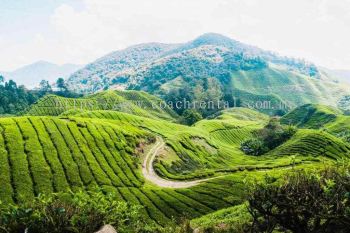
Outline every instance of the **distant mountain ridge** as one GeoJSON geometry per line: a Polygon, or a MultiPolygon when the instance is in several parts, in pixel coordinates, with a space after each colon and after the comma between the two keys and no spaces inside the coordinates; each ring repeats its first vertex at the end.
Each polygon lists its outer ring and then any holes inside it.
{"type": "Polygon", "coordinates": [[[45,61],[40,61],[24,66],[11,72],[0,72],[4,76],[7,81],[11,79],[15,81],[20,85],[24,85],[29,88],[37,87],[41,80],[45,79],[50,82],[56,81],[58,77],[68,78],[72,73],[76,71],[82,67],[81,65],[70,64],[58,65],[45,61]]]}
{"type": "MultiPolygon", "coordinates": [[[[317,75],[318,73],[316,66],[301,60],[278,56],[274,53],[260,49],[256,47],[244,44],[219,34],[211,33],[207,33],[187,43],[181,44],[173,44],[151,43],[137,45],[118,51],[110,53],[81,69],[70,76],[69,81],[73,85],[80,84],[79,89],[84,89],[89,92],[94,92],[102,89],[112,84],[119,83],[124,83],[126,76],[131,76],[136,72],[158,63],[171,57],[180,57],[184,55],[183,53],[196,49],[205,51],[206,49],[225,48],[228,53],[242,53],[246,56],[251,57],[261,57],[266,60],[279,64],[287,63],[289,67],[294,69],[298,66],[304,67],[307,74],[317,75]]],[[[126,86],[122,85],[122,88],[127,88],[126,86]]]]}
{"type": "Polygon", "coordinates": [[[281,56],[275,53],[251,46],[215,33],[207,33],[187,43],[179,44],[172,44],[150,43],[133,46],[123,50],[111,53],[84,67],[70,76],[68,83],[71,88],[86,93],[92,93],[108,89],[129,89],[142,90],[160,96],[167,100],[174,100],[185,95],[193,100],[226,100],[236,96],[244,106],[250,105],[249,101],[258,101],[291,102],[292,107],[308,103],[317,103],[335,106],[340,98],[349,93],[350,87],[338,84],[337,79],[331,74],[312,63],[304,60],[281,56]]]}

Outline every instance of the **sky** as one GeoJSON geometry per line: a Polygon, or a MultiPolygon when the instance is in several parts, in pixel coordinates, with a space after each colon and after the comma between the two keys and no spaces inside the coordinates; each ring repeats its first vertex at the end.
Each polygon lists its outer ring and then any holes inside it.
{"type": "Polygon", "coordinates": [[[202,34],[209,32],[219,33],[248,44],[289,56],[304,58],[321,66],[336,69],[350,69],[350,0],[179,0],[173,1],[159,0],[17,0],[0,0],[0,71],[11,71],[24,65],[43,60],[59,64],[71,63],[80,64],[86,64],[104,55],[116,50],[125,48],[133,44],[149,42],[177,43],[190,41],[202,34]]]}

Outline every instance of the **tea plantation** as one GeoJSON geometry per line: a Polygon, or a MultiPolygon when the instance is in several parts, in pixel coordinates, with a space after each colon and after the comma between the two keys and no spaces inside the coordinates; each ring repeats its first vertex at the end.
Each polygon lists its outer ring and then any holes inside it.
{"type": "Polygon", "coordinates": [[[139,99],[148,100],[150,104],[158,99],[147,94],[135,92],[107,92],[81,99],[68,101],[64,108],[56,108],[54,102],[62,97],[47,96],[29,109],[23,116],[17,117],[0,118],[0,201],[8,203],[21,203],[32,199],[40,194],[45,194],[83,190],[90,191],[100,188],[106,193],[113,192],[122,200],[144,206],[142,212],[151,221],[163,225],[175,218],[185,216],[190,219],[203,216],[218,210],[244,203],[245,180],[250,179],[262,179],[267,173],[278,178],[285,170],[297,167],[308,169],[320,167],[327,163],[333,163],[350,157],[350,145],[339,133],[339,124],[345,124],[347,118],[337,110],[335,114],[330,114],[327,107],[319,107],[311,114],[304,114],[305,110],[300,108],[282,118],[282,122],[292,122],[303,127],[285,143],[261,156],[248,156],[241,151],[240,143],[254,136],[256,130],[263,128],[269,120],[269,116],[244,108],[228,109],[210,118],[198,122],[192,126],[179,125],[173,122],[177,115],[169,109],[138,108],[135,104],[132,108],[115,110],[93,109],[74,109],[74,105],[92,99],[112,97],[121,101],[139,99]],[[191,180],[210,178],[193,187],[185,188],[162,188],[144,178],[142,174],[142,161],[153,146],[157,137],[161,137],[166,144],[158,153],[153,165],[157,175],[165,179],[185,182],[191,180]],[[330,120],[317,121],[324,124],[324,130],[316,129],[308,118],[324,117],[330,115],[330,120]],[[325,114],[316,113],[327,109],[325,114]]]}

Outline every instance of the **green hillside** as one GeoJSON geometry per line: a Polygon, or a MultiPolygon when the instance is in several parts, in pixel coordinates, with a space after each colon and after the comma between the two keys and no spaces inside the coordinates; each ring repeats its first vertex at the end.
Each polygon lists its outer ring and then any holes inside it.
{"type": "Polygon", "coordinates": [[[322,156],[334,159],[350,158],[350,145],[346,143],[340,139],[328,133],[320,131],[314,130],[300,130],[297,134],[287,142],[281,146],[272,151],[271,153],[278,156],[292,155],[303,156],[307,155],[317,157],[322,156]]]}
{"type": "Polygon", "coordinates": [[[107,91],[81,98],[66,98],[53,95],[48,95],[42,98],[35,104],[31,106],[23,113],[24,115],[41,116],[55,116],[69,114],[72,112],[78,112],[88,110],[111,110],[125,112],[141,116],[158,119],[158,118],[170,120],[174,120],[177,118],[177,114],[166,105],[162,104],[162,100],[145,92],[129,91],[107,91]]]}
{"type": "Polygon", "coordinates": [[[178,217],[184,214],[195,217],[239,202],[239,200],[230,200],[229,196],[232,196],[232,191],[223,191],[211,196],[207,191],[221,187],[220,183],[214,186],[209,185],[204,188],[200,186],[190,189],[178,190],[162,189],[146,185],[139,168],[136,146],[145,141],[151,140],[153,136],[126,123],[115,125],[107,121],[78,118],[69,120],[49,117],[22,117],[18,118],[5,118],[0,120],[0,178],[1,186],[0,199],[5,202],[22,202],[31,199],[39,194],[47,194],[61,191],[94,190],[96,186],[101,187],[106,192],[113,192],[118,194],[121,200],[145,206],[144,214],[162,225],[173,217],[178,217]]]}
{"type": "MultiPolygon", "coordinates": [[[[0,201],[10,203],[19,203],[28,201],[41,194],[45,194],[83,190],[90,191],[100,188],[106,193],[114,192],[120,200],[144,206],[141,213],[150,221],[162,225],[169,223],[171,219],[185,216],[190,219],[197,218],[216,211],[241,204],[245,201],[246,180],[263,179],[267,173],[277,178],[289,168],[316,168],[349,158],[350,154],[350,144],[335,134],[340,124],[349,125],[342,114],[335,109],[319,106],[315,112],[322,112],[311,117],[319,117],[323,119],[325,115],[337,115],[334,121],[324,121],[330,132],[314,129],[301,129],[290,139],[278,147],[260,156],[251,156],[244,154],[240,148],[242,142],[253,137],[256,130],[262,129],[269,121],[269,116],[247,108],[237,108],[227,109],[189,126],[174,123],[176,115],[171,110],[163,111],[151,108],[139,109],[134,106],[129,112],[97,109],[74,109],[74,99],[69,99],[70,104],[65,110],[52,104],[48,108],[44,108],[45,104],[60,97],[48,96],[29,110],[26,116],[0,118],[0,201]],[[158,178],[167,184],[163,186],[146,177],[144,172],[147,166],[152,166],[158,178]],[[153,162],[144,166],[153,150],[156,156],[153,162]],[[167,186],[171,182],[178,184],[192,184],[187,187],[167,186]],[[47,114],[51,112],[53,116],[28,116],[47,114]]],[[[79,99],[75,103],[102,98],[121,99],[148,99],[150,104],[160,99],[141,92],[108,92],[79,99]]],[[[282,119],[300,115],[295,113],[282,119]]],[[[221,216],[220,212],[212,216],[221,216]]],[[[304,112],[298,109],[294,111],[304,112]]]]}
{"type": "MultiPolygon", "coordinates": [[[[181,180],[198,178],[212,176],[227,171],[235,171],[249,169],[265,169],[290,165],[291,161],[290,157],[282,157],[268,156],[260,159],[258,158],[247,156],[239,149],[241,142],[251,136],[251,132],[262,127],[266,122],[266,116],[248,109],[242,108],[224,112],[218,118],[226,118],[230,115],[231,119],[222,120],[218,119],[206,120],[202,120],[192,127],[185,126],[167,122],[168,121],[157,121],[124,113],[108,111],[99,111],[87,112],[73,116],[76,117],[86,117],[104,119],[113,119],[110,123],[119,124],[131,124],[136,127],[140,127],[161,136],[166,139],[166,153],[157,160],[155,166],[158,173],[166,178],[181,180]],[[250,120],[241,117],[246,113],[250,120]],[[257,117],[260,117],[260,122],[256,122],[257,117]]],[[[306,157],[299,160],[310,160],[306,157]]]]}
{"type": "Polygon", "coordinates": [[[299,73],[293,72],[281,66],[272,66],[265,69],[233,72],[231,81],[233,87],[239,90],[248,92],[257,95],[263,95],[272,94],[276,96],[286,103],[291,108],[301,105],[311,103],[315,103],[336,106],[341,96],[346,94],[348,90],[346,86],[342,86],[334,82],[328,80],[328,78],[322,76],[318,79],[307,76],[299,73]]]}
{"type": "Polygon", "coordinates": [[[345,142],[350,142],[350,116],[344,114],[339,110],[335,108],[327,106],[317,105],[305,105],[297,108],[280,119],[283,124],[292,124],[302,128],[316,129],[320,129],[320,128],[336,137],[341,139],[345,142]]]}
{"type": "Polygon", "coordinates": [[[299,107],[295,109],[286,115],[282,117],[281,122],[285,124],[290,124],[305,128],[321,128],[326,124],[332,122],[336,120],[338,116],[342,115],[341,111],[333,107],[324,106],[320,105],[307,104],[299,107]]]}

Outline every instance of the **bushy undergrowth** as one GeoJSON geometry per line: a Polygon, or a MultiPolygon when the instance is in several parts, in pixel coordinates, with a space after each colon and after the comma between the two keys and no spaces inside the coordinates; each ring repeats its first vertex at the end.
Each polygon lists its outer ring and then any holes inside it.
{"type": "Polygon", "coordinates": [[[296,128],[292,126],[282,126],[279,122],[277,118],[272,118],[269,122],[264,128],[259,130],[255,132],[255,136],[252,138],[246,140],[241,143],[241,149],[245,154],[250,155],[258,156],[263,154],[277,147],[286,141],[294,135],[296,131],[296,128]]]}
{"type": "Polygon", "coordinates": [[[253,218],[252,232],[272,232],[277,229],[282,232],[289,231],[296,233],[345,233],[350,231],[350,170],[348,166],[347,168],[329,168],[319,173],[308,173],[304,171],[296,171],[283,177],[280,182],[271,182],[270,178],[265,182],[256,184],[249,194],[249,211],[253,218]]]}
{"type": "Polygon", "coordinates": [[[99,191],[97,192],[80,192],[68,194],[55,194],[48,196],[39,196],[32,201],[26,203],[9,205],[1,202],[0,211],[0,232],[13,233],[48,233],[46,232],[55,233],[92,233],[96,231],[105,224],[111,224],[120,232],[156,232],[156,225],[147,222],[140,213],[141,206],[131,205],[125,202],[119,202],[115,196],[111,194],[106,195],[99,191]]]}
{"type": "Polygon", "coordinates": [[[247,203],[220,210],[193,220],[191,222],[192,227],[196,229],[194,232],[205,233],[222,233],[226,232],[235,233],[276,233],[280,232],[303,233],[345,233],[350,232],[350,168],[347,164],[346,166],[333,168],[326,168],[320,171],[314,171],[294,170],[278,178],[271,176],[266,176],[264,180],[245,184],[250,187],[247,190],[247,203]]]}

